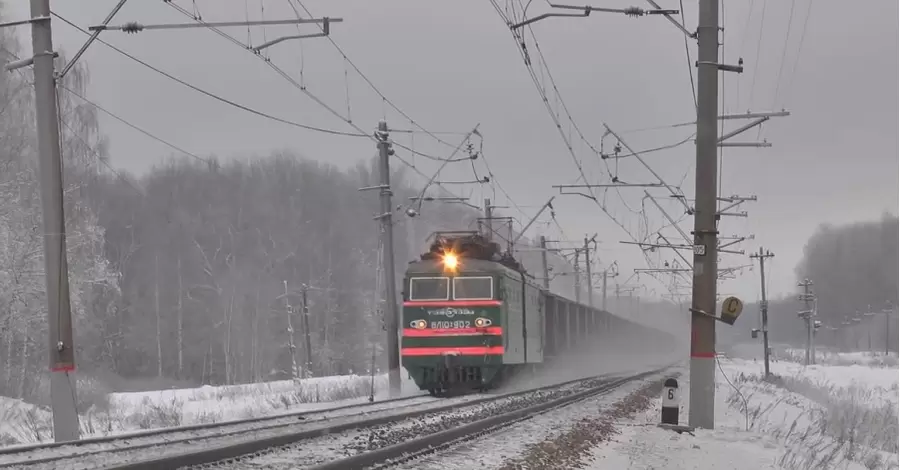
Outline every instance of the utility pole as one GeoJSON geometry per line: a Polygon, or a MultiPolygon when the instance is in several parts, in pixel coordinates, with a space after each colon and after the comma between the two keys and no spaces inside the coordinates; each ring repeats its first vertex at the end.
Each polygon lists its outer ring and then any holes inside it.
{"type": "Polygon", "coordinates": [[[602,304],[601,308],[603,311],[607,311],[607,287],[608,271],[603,271],[602,290],[602,304]]]}
{"type": "Polygon", "coordinates": [[[491,200],[488,198],[484,198],[485,227],[487,236],[486,237],[488,241],[493,241],[492,209],[491,200]]]}
{"type": "Polygon", "coordinates": [[[296,348],[294,340],[293,315],[293,309],[290,303],[289,297],[290,295],[288,288],[288,280],[283,280],[284,292],[285,311],[287,318],[287,323],[288,327],[287,330],[289,337],[289,347],[291,359],[291,372],[290,376],[292,381],[298,379],[296,375],[298,367],[296,359],[296,348]]]}
{"type": "Polygon", "coordinates": [[[603,311],[607,311],[607,282],[609,277],[614,277],[618,276],[617,267],[618,269],[617,262],[613,261],[615,262],[606,267],[602,273],[602,287],[603,291],[602,296],[602,304],[601,308],[603,311]],[[613,270],[611,275],[610,270],[613,270]]]}
{"type": "Polygon", "coordinates": [[[889,355],[890,328],[890,317],[893,312],[893,308],[890,301],[888,301],[888,308],[882,310],[885,315],[885,356],[889,355]]]}
{"type": "Polygon", "coordinates": [[[305,335],[306,364],[305,365],[305,377],[308,378],[312,377],[312,359],[311,336],[309,325],[308,285],[303,284],[301,293],[302,297],[302,311],[303,315],[301,319],[305,335]]]}
{"type": "Polygon", "coordinates": [[[545,289],[549,291],[550,289],[550,283],[548,263],[547,255],[546,236],[540,236],[541,260],[542,264],[543,280],[543,284],[545,289]]]}
{"type": "Polygon", "coordinates": [[[44,261],[48,306],[49,355],[51,375],[51,395],[54,436],[56,442],[79,440],[79,426],[76,408],[75,363],[68,274],[65,220],[64,215],[59,121],[52,36],[50,4],[49,0],[31,0],[31,13],[33,56],[33,67],[41,192],[44,241],[44,261]]]}
{"type": "Polygon", "coordinates": [[[589,239],[586,235],[584,238],[584,245],[583,249],[584,251],[586,271],[587,287],[588,306],[593,308],[593,279],[591,271],[590,249],[589,244],[593,241],[595,241],[597,235],[595,234],[593,238],[589,239]]]}
{"type": "Polygon", "coordinates": [[[698,58],[696,160],[694,230],[694,251],[693,264],[690,378],[689,426],[714,429],[715,392],[716,294],[718,273],[717,266],[717,170],[717,160],[718,134],[717,129],[718,73],[720,69],[736,71],[740,70],[718,63],[719,0],[699,0],[698,41],[698,58]]]}
{"type": "Polygon", "coordinates": [[[382,237],[382,259],[385,284],[386,322],[388,351],[389,385],[391,397],[399,396],[401,390],[400,365],[400,357],[398,331],[399,322],[396,297],[396,286],[394,264],[393,239],[392,207],[390,181],[390,156],[394,153],[389,140],[388,127],[386,121],[380,120],[376,134],[380,160],[380,189],[382,237]]]}
{"type": "Polygon", "coordinates": [[[575,299],[576,303],[580,303],[581,291],[581,280],[579,264],[579,254],[581,250],[575,247],[574,252],[574,277],[575,299]]]}
{"type": "Polygon", "coordinates": [[[774,257],[774,254],[769,251],[764,252],[761,246],[758,254],[751,254],[750,257],[759,259],[760,267],[761,291],[761,297],[760,306],[762,318],[762,328],[764,352],[764,365],[765,377],[768,378],[770,374],[769,356],[768,323],[768,318],[765,275],[765,259],[774,257]]]}
{"type": "Polygon", "coordinates": [[[815,297],[810,291],[813,282],[807,278],[797,284],[804,289],[804,293],[798,296],[798,299],[804,302],[805,306],[805,310],[798,312],[798,316],[805,321],[807,331],[807,335],[805,353],[805,366],[814,363],[814,359],[811,359],[811,353],[813,337],[813,320],[814,312],[811,304],[815,297]]]}

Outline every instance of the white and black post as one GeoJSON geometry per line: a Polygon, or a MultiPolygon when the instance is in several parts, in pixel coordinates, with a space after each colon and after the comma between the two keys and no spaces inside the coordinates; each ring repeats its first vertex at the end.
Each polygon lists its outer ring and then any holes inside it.
{"type": "Polygon", "coordinates": [[[678,383],[675,378],[669,378],[664,381],[661,411],[661,424],[678,425],[679,417],[679,402],[678,383]]]}

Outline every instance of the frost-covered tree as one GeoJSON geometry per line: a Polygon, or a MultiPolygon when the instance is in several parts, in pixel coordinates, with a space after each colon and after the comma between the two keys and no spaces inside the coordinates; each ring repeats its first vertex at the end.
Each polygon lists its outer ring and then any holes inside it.
{"type": "MultiPolygon", "coordinates": [[[[0,146],[0,214],[0,257],[5,269],[0,272],[0,339],[3,343],[1,393],[21,397],[38,397],[46,392],[41,386],[47,370],[46,293],[44,276],[40,189],[33,107],[33,92],[29,72],[3,74],[0,80],[0,146]]],[[[61,85],[60,95],[67,240],[72,311],[79,345],[84,338],[93,338],[105,323],[105,318],[117,295],[117,276],[104,257],[104,234],[85,197],[85,188],[93,183],[98,171],[98,154],[103,148],[94,111],[77,102],[65,89],[83,93],[87,82],[87,70],[82,66],[73,68],[61,85]]],[[[9,36],[0,36],[0,46],[9,55],[16,54],[18,44],[9,36]]],[[[93,364],[94,347],[78,349],[78,364],[93,364]]]]}

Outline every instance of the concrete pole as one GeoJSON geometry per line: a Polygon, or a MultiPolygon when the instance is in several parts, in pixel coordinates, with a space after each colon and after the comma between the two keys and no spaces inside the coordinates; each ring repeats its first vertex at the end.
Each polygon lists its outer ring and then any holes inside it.
{"type": "Polygon", "coordinates": [[[580,277],[579,256],[580,250],[576,248],[574,255],[574,281],[575,299],[576,303],[580,303],[581,293],[581,281],[580,277]]]}
{"type": "Polygon", "coordinates": [[[765,377],[769,377],[770,373],[770,365],[768,333],[767,325],[768,325],[766,288],[764,263],[766,258],[774,257],[774,253],[768,252],[764,253],[761,246],[758,254],[751,254],[751,258],[758,258],[760,265],[761,293],[761,302],[760,302],[762,317],[762,326],[764,353],[764,363],[765,377]]]}
{"type": "Polygon", "coordinates": [[[890,332],[890,316],[893,312],[893,308],[889,306],[889,308],[884,311],[885,315],[885,356],[889,356],[890,332]]]}
{"type": "Polygon", "coordinates": [[[543,284],[545,289],[549,291],[550,289],[550,281],[548,264],[547,253],[546,239],[544,235],[540,236],[541,257],[543,277],[543,284]]]}
{"type": "Polygon", "coordinates": [[[589,240],[586,236],[584,239],[584,251],[586,271],[587,287],[587,292],[588,306],[592,308],[593,306],[593,280],[591,270],[590,252],[589,245],[589,240]]]}
{"type": "Polygon", "coordinates": [[[491,200],[485,197],[484,202],[485,224],[486,236],[487,240],[492,241],[493,239],[492,209],[491,200]]]}
{"type": "Polygon", "coordinates": [[[51,398],[53,417],[54,438],[56,442],[79,440],[79,426],[76,408],[75,369],[74,347],[66,250],[66,235],[64,219],[60,140],[51,25],[50,0],[31,0],[33,63],[37,131],[43,217],[44,249],[44,262],[48,307],[49,357],[51,376],[51,398]]]}
{"type": "Polygon", "coordinates": [[[289,297],[290,295],[288,287],[288,281],[283,279],[284,293],[285,312],[287,320],[289,340],[289,345],[291,360],[291,373],[290,375],[292,382],[297,379],[297,375],[298,365],[296,359],[296,347],[294,339],[294,335],[295,331],[293,327],[293,309],[290,303],[289,297]]]}
{"type": "Polygon", "coordinates": [[[312,377],[312,365],[313,363],[311,341],[311,333],[309,323],[308,285],[303,284],[302,289],[302,311],[303,315],[301,319],[305,336],[305,350],[306,356],[305,373],[305,377],[308,378],[312,377]]]}
{"type": "Polygon", "coordinates": [[[378,123],[377,137],[380,162],[380,190],[382,237],[382,262],[383,266],[386,309],[385,313],[386,319],[390,397],[400,396],[401,388],[399,339],[399,323],[396,294],[396,287],[394,263],[392,208],[390,181],[390,157],[393,153],[389,139],[387,123],[383,120],[378,123]]]}
{"type": "Polygon", "coordinates": [[[689,423],[692,427],[714,429],[715,391],[715,351],[716,335],[714,315],[716,315],[717,264],[717,154],[718,38],[719,0],[699,0],[698,39],[698,101],[697,116],[694,233],[694,245],[704,246],[703,251],[695,250],[693,266],[692,301],[692,322],[690,372],[689,423]]]}
{"type": "Polygon", "coordinates": [[[607,311],[607,288],[608,270],[603,271],[602,290],[603,288],[602,297],[602,307],[601,307],[603,311],[607,311]]]}
{"type": "Polygon", "coordinates": [[[805,279],[798,285],[804,288],[804,292],[801,296],[801,299],[804,303],[805,309],[800,315],[806,323],[807,334],[805,352],[805,360],[804,364],[808,366],[808,365],[812,364],[811,353],[813,337],[812,333],[813,329],[813,312],[811,302],[813,297],[810,292],[810,288],[814,283],[808,279],[805,279]]]}

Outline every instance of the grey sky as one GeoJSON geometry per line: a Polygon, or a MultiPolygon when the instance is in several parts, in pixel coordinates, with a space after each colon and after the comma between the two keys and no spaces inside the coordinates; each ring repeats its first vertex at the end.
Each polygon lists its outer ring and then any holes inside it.
{"type": "MultiPolygon", "coordinates": [[[[775,145],[768,149],[728,149],[724,156],[724,194],[758,195],[760,202],[744,204],[750,219],[727,219],[719,229],[725,235],[754,233],[757,239],[743,244],[749,252],[761,244],[775,252],[769,288],[776,294],[793,291],[793,268],[802,253],[803,243],[820,222],[839,223],[878,217],[882,211],[898,211],[897,84],[897,1],[879,0],[859,9],[838,0],[815,0],[799,62],[794,62],[808,0],[726,1],[724,49],[728,64],[743,56],[747,72],[741,76],[730,74],[725,78],[726,113],[788,108],[794,115],[769,121],[761,135],[775,145]],[[791,3],[796,8],[777,102],[775,94],[791,3]],[[767,7],[761,43],[757,41],[762,3],[767,7]],[[755,10],[744,35],[750,4],[755,10]],[[757,44],[762,44],[756,71],[757,44]]],[[[429,130],[467,131],[480,122],[485,155],[497,181],[528,214],[554,194],[551,184],[575,183],[578,172],[529,77],[509,32],[489,2],[472,0],[435,2],[400,0],[388,2],[303,0],[315,15],[345,18],[332,28],[332,37],[387,97],[429,130]]],[[[588,18],[544,20],[533,27],[563,98],[588,140],[599,146],[604,121],[618,132],[693,120],[691,94],[682,34],[664,19],[595,14],[588,18]]],[[[262,119],[215,102],[148,70],[98,43],[83,57],[91,66],[90,98],[133,123],[193,153],[226,157],[268,154],[272,150],[291,148],[309,157],[347,167],[375,153],[372,141],[304,131],[262,119]]],[[[208,90],[278,116],[316,126],[352,132],[352,128],[317,105],[256,58],[206,29],[179,31],[146,31],[133,36],[111,31],[101,37],[160,68],[208,90]]],[[[304,85],[342,115],[346,115],[348,87],[351,120],[369,132],[384,115],[391,126],[408,129],[411,123],[385,106],[325,38],[279,44],[270,57],[299,81],[302,55],[304,85]]],[[[630,238],[591,202],[576,196],[559,196],[554,204],[559,220],[570,238],[599,231],[603,261],[617,260],[626,278],[635,267],[646,267],[637,248],[617,243],[630,238]]],[[[105,116],[102,129],[110,137],[113,165],[141,173],[174,151],[105,116]]],[[[692,198],[694,148],[691,142],[671,150],[646,155],[645,160],[671,184],[680,184],[692,198]]],[[[131,0],[113,22],[175,23],[191,21],[159,1],[131,0]]],[[[205,20],[239,20],[260,17],[260,0],[196,0],[205,20]]],[[[84,27],[101,22],[116,0],[55,1],[53,11],[84,27]]],[[[623,134],[622,138],[637,151],[687,139],[692,127],[623,134]]],[[[616,192],[607,193],[608,210],[636,234],[641,230],[642,218],[626,209],[616,192]]],[[[738,280],[725,282],[720,291],[757,299],[758,273],[745,272],[738,280]]],[[[576,138],[575,149],[592,183],[609,183],[597,158],[576,138]]],[[[447,155],[451,150],[422,135],[397,134],[395,140],[433,155],[447,155]]],[[[619,161],[618,176],[627,182],[652,182],[651,175],[633,158],[619,161]]],[[[84,35],[54,20],[55,41],[72,54],[84,40],[84,35]]],[[[265,18],[291,18],[288,0],[265,0],[265,18]]],[[[443,180],[472,179],[472,167],[457,162],[440,175],[443,180]]],[[[474,194],[473,202],[493,195],[490,187],[452,187],[458,194],[474,194]]],[[[640,209],[642,189],[620,190],[629,208],[640,209]]],[[[661,214],[648,201],[644,204],[651,229],[663,225],[661,214]]],[[[696,1],[685,1],[688,29],[696,26],[696,1]]],[[[13,2],[8,11],[10,17],[25,17],[27,2],[13,2]]],[[[429,175],[439,164],[417,157],[414,162],[429,175]]],[[[267,28],[266,37],[296,33],[292,27],[267,28]]],[[[723,265],[748,264],[748,257],[726,256],[723,265]]],[[[549,10],[545,2],[533,2],[529,16],[549,10]]],[[[661,294],[663,286],[643,275],[640,280],[661,294]]],[[[246,28],[231,28],[227,31],[246,42],[246,28]]],[[[262,43],[263,29],[251,30],[252,42],[262,43]]],[[[19,28],[24,46],[30,48],[28,28],[19,28]]],[[[682,214],[675,202],[663,203],[674,216],[682,214]]],[[[537,228],[557,238],[554,227],[538,223],[537,228]]],[[[734,140],[756,140],[755,130],[734,140]]],[[[678,1],[665,0],[663,8],[678,8],[678,1]]],[[[665,233],[677,244],[677,233],[670,228],[665,233]]],[[[498,191],[497,204],[508,204],[498,191]]],[[[190,0],[177,2],[190,10],[190,0]]],[[[616,142],[606,139],[607,151],[616,142]]],[[[675,259],[669,251],[661,259],[675,259]]]]}

